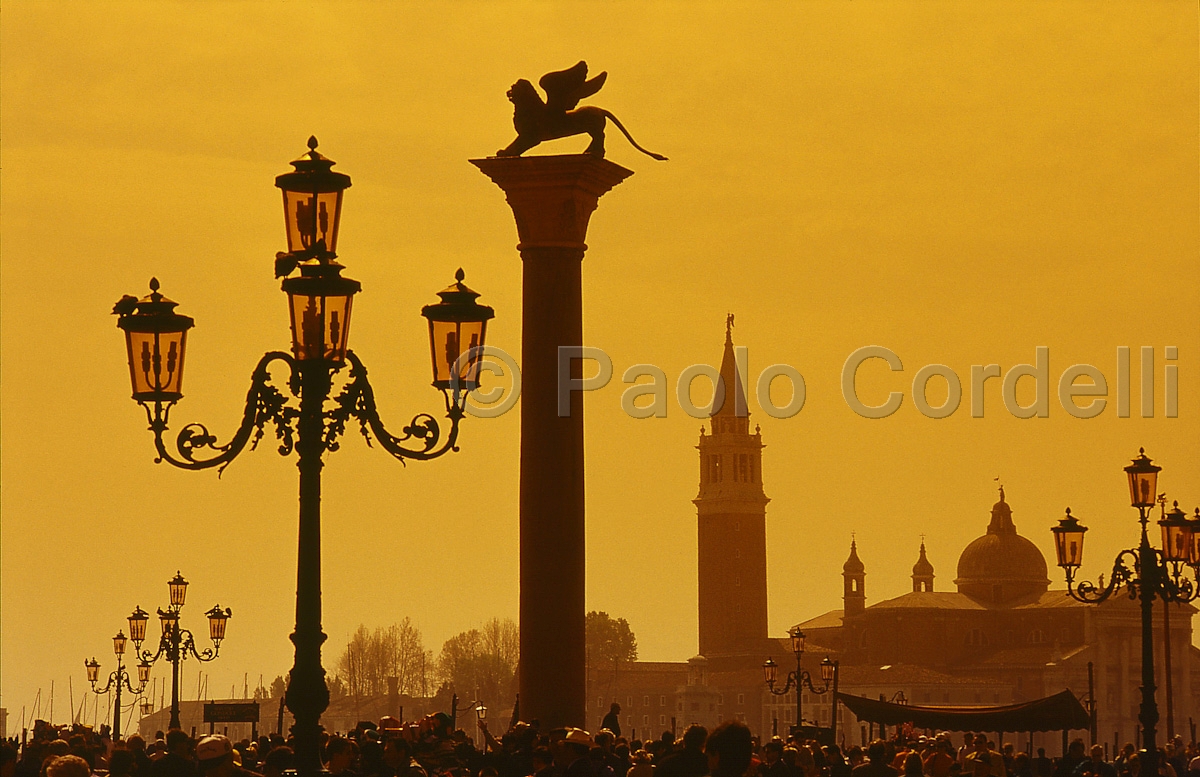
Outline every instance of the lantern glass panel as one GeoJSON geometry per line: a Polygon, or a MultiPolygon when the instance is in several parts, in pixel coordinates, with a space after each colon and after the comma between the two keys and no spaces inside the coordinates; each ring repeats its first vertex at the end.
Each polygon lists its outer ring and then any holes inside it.
{"type": "Polygon", "coordinates": [[[1191,555],[1189,560],[1192,565],[1200,565],[1200,508],[1197,508],[1194,516],[1191,520],[1191,555]]]}
{"type": "Polygon", "coordinates": [[[160,622],[163,633],[169,635],[173,633],[174,627],[178,619],[176,614],[171,612],[160,612],[159,612],[160,622]]]}
{"type": "Polygon", "coordinates": [[[442,321],[430,320],[431,348],[433,360],[434,386],[443,389],[452,388],[457,373],[458,390],[471,391],[478,387],[479,372],[483,353],[475,351],[460,359],[464,355],[483,344],[487,321],[442,321]]]}
{"type": "Polygon", "coordinates": [[[169,587],[170,603],[173,607],[179,608],[184,606],[186,598],[186,594],[188,582],[178,573],[172,580],[168,582],[169,587]]]}
{"type": "Polygon", "coordinates": [[[323,359],[338,363],[344,362],[348,343],[349,321],[353,295],[323,295],[317,296],[298,293],[289,293],[291,323],[293,335],[293,353],[299,360],[318,360],[323,359]]]}
{"type": "Polygon", "coordinates": [[[292,191],[284,189],[283,193],[288,247],[289,252],[298,252],[308,250],[319,240],[324,240],[327,252],[336,251],[336,242],[339,224],[342,191],[330,192],[292,191]]]}
{"type": "Polygon", "coordinates": [[[1186,562],[1190,560],[1192,551],[1192,527],[1185,513],[1179,509],[1177,503],[1174,510],[1167,514],[1165,518],[1159,521],[1162,530],[1163,552],[1165,560],[1175,562],[1186,562]]]}
{"type": "Polygon", "coordinates": [[[1062,567],[1079,567],[1082,562],[1084,531],[1077,529],[1068,530],[1055,532],[1056,553],[1058,558],[1058,565],[1062,567]]]}
{"type": "Polygon", "coordinates": [[[133,393],[135,400],[156,394],[180,395],[183,367],[183,357],[186,341],[186,331],[170,332],[141,332],[127,331],[127,347],[133,393]]]}
{"type": "Polygon", "coordinates": [[[150,677],[151,665],[145,662],[142,662],[138,664],[137,668],[139,684],[143,686],[147,684],[150,677]]]}
{"type": "Polygon", "coordinates": [[[119,631],[116,636],[113,637],[113,646],[115,655],[120,656],[124,654],[126,645],[127,639],[123,632],[119,631]]]}
{"type": "Polygon", "coordinates": [[[1156,500],[1156,489],[1157,471],[1142,472],[1130,471],[1128,475],[1131,499],[1131,505],[1135,507],[1152,507],[1156,500]]]}
{"type": "Polygon", "coordinates": [[[139,644],[145,640],[146,636],[147,623],[149,616],[138,607],[128,619],[130,631],[130,638],[135,644],[139,644]]]}
{"type": "Polygon", "coordinates": [[[1155,503],[1157,498],[1157,475],[1161,468],[1153,464],[1151,459],[1145,455],[1144,449],[1139,449],[1139,456],[1123,469],[1127,474],[1132,506],[1138,508],[1152,507],[1155,503]]]}
{"type": "Polygon", "coordinates": [[[215,642],[219,642],[225,638],[228,616],[218,608],[214,608],[208,615],[210,628],[210,638],[215,642]]]}

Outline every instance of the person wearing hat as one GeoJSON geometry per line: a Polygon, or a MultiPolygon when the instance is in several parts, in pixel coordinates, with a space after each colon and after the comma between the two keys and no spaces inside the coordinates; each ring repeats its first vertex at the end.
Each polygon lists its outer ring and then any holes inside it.
{"type": "Polygon", "coordinates": [[[225,735],[209,735],[200,739],[196,746],[196,756],[202,777],[249,777],[254,774],[243,769],[236,763],[235,751],[230,740],[225,735]]]}
{"type": "Polygon", "coordinates": [[[562,739],[557,742],[557,748],[554,757],[554,765],[559,774],[565,777],[593,777],[592,765],[588,755],[594,743],[590,733],[582,729],[572,727],[566,729],[565,734],[562,739]]]}

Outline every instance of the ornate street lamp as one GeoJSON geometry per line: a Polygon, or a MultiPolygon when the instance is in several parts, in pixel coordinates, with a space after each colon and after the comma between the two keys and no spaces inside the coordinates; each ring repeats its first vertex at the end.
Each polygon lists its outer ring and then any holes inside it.
{"type": "MultiPolygon", "coordinates": [[[[823,683],[820,689],[815,688],[810,673],[802,667],[801,662],[805,646],[806,636],[797,626],[788,631],[793,651],[796,658],[796,669],[787,674],[784,685],[780,689],[775,688],[778,678],[778,666],[769,656],[763,664],[764,678],[769,691],[773,694],[779,696],[785,695],[794,688],[796,695],[796,728],[803,726],[802,707],[802,690],[804,686],[817,695],[822,695],[829,691],[831,683],[836,687],[837,664],[826,657],[822,660],[820,671],[823,683]]],[[[836,728],[836,698],[834,708],[834,725],[836,728]]]]}
{"type": "Polygon", "coordinates": [[[291,163],[296,170],[276,176],[276,186],[282,190],[288,250],[290,255],[315,258],[335,256],[343,193],[352,184],[348,175],[330,170],[335,163],[316,151],[318,143],[314,135],[309,137],[308,144],[309,151],[291,163]]]}
{"type": "Polygon", "coordinates": [[[117,661],[117,668],[109,674],[106,684],[101,688],[97,688],[100,672],[100,664],[94,657],[84,661],[87,679],[92,691],[99,695],[105,695],[115,688],[115,700],[113,711],[112,737],[114,742],[120,740],[121,734],[122,688],[136,695],[142,693],[149,679],[150,666],[143,661],[138,663],[137,670],[138,681],[136,688],[123,660],[128,639],[120,629],[113,639],[113,651],[117,661]]]}
{"type": "Polygon", "coordinates": [[[144,611],[138,605],[128,619],[130,634],[130,638],[134,643],[136,652],[140,650],[141,643],[145,640],[146,636],[147,623],[150,615],[144,611]]]}
{"type": "Polygon", "coordinates": [[[187,330],[193,326],[193,319],[173,312],[177,304],[159,293],[160,284],[156,278],[150,278],[151,293],[139,300],[128,294],[115,304],[113,313],[119,315],[118,325],[125,333],[133,399],[145,407],[147,402],[170,405],[182,397],[182,380],[187,330]]]}
{"type": "Polygon", "coordinates": [[[1200,556],[1196,530],[1200,524],[1200,508],[1195,520],[1189,520],[1178,504],[1158,522],[1162,530],[1163,550],[1156,549],[1150,544],[1148,529],[1149,512],[1157,500],[1157,477],[1162,468],[1154,465],[1141,448],[1139,456],[1123,469],[1127,473],[1131,505],[1139,512],[1140,540],[1138,548],[1122,550],[1117,554],[1108,585],[1101,587],[1087,581],[1075,582],[1075,574],[1083,561],[1083,534],[1087,531],[1069,511],[1053,529],[1058,566],[1065,570],[1068,594],[1079,602],[1101,603],[1120,590],[1140,601],[1142,634],[1142,694],[1139,718],[1142,728],[1143,749],[1140,755],[1143,774],[1158,774],[1158,756],[1155,731],[1159,716],[1155,695],[1153,604],[1159,597],[1165,602],[1189,602],[1200,596],[1200,556]]]}
{"type": "MultiPolygon", "coordinates": [[[[213,647],[198,651],[192,631],[180,627],[180,614],[185,602],[188,583],[179,572],[168,583],[170,605],[166,610],[161,609],[157,611],[161,626],[160,640],[156,650],[141,650],[139,639],[136,651],[148,677],[151,665],[164,658],[172,667],[172,697],[169,729],[182,728],[179,712],[179,684],[182,663],[189,658],[202,662],[209,662],[218,658],[220,643],[225,635],[226,623],[232,614],[229,608],[223,610],[217,605],[205,614],[209,618],[210,636],[213,647]]],[[[145,638],[145,624],[149,617],[138,605],[129,619],[131,631],[136,634],[133,623],[138,622],[141,636],[145,638]]]]}
{"type": "MultiPolygon", "coordinates": [[[[332,171],[334,162],[317,152],[317,139],[309,138],[309,151],[293,163],[294,170],[275,178],[283,196],[287,251],[275,255],[275,272],[287,297],[292,337],[291,354],[273,350],[263,355],[253,373],[241,423],[230,439],[222,443],[199,422],[182,427],[172,447],[165,442],[170,408],[182,398],[183,337],[193,320],[174,313],[175,304],[158,294],[158,281],[152,281],[152,295],[141,300],[126,296],[113,308],[126,335],[135,400],[146,410],[158,458],[184,470],[223,469],[248,447],[254,448],[272,424],[283,456],[298,453],[300,507],[294,664],[284,700],[296,721],[292,729],[300,777],[320,773],[320,717],[330,701],[319,652],[326,637],[321,628],[320,507],[322,456],[337,449],[348,421],[357,419],[362,434],[399,460],[429,460],[455,450],[467,393],[477,387],[487,324],[493,309],[476,303],[477,293],[465,286],[461,268],[454,284],[438,294],[442,301],[421,310],[429,323],[435,386],[445,395],[446,430],[430,413],[417,414],[396,436],[383,427],[364,365],[348,346],[351,306],[362,284],[342,275],[342,266],[335,261],[344,191],[352,184],[348,175],[332,171]],[[290,374],[281,388],[274,385],[268,369],[280,362],[290,374]],[[348,372],[339,392],[333,396],[333,377],[348,365],[348,372]]],[[[210,612],[210,636],[216,646],[224,635],[224,620],[210,612]]],[[[160,611],[165,634],[178,633],[178,624],[160,611]]],[[[176,603],[173,587],[171,611],[179,612],[176,603]]]]}

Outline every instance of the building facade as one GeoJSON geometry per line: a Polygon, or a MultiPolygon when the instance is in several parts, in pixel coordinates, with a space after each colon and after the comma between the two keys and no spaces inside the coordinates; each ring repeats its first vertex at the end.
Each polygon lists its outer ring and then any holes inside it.
{"type": "MultiPolygon", "coordinates": [[[[1098,742],[1123,744],[1137,740],[1140,673],[1140,617],[1138,603],[1117,595],[1102,605],[1086,605],[1051,587],[1046,560],[1035,544],[1018,533],[1003,487],[982,535],[961,551],[952,590],[938,590],[936,570],[921,540],[913,568],[911,592],[869,603],[866,586],[867,567],[853,538],[842,573],[843,608],[797,622],[808,638],[802,665],[817,683],[825,656],[839,661],[839,691],[874,698],[902,697],[914,705],[992,706],[1037,699],[1069,689],[1085,700],[1089,695],[1095,701],[1098,742]]],[[[686,662],[637,662],[589,669],[587,720],[595,728],[614,701],[622,705],[623,732],[656,737],[665,729],[680,734],[689,725],[740,719],[760,735],[786,732],[800,701],[805,722],[829,727],[833,718],[832,693],[771,694],[764,685],[762,663],[770,656],[784,674],[797,664],[788,638],[770,638],[767,628],[766,546],[766,496],[762,474],[763,434],[751,425],[729,321],[720,370],[726,397],[714,410],[699,440],[699,490],[695,502],[697,517],[699,655],[686,662]]],[[[1160,731],[1191,737],[1190,724],[1200,711],[1200,653],[1191,643],[1191,605],[1170,605],[1169,621],[1156,636],[1160,731]]],[[[839,706],[839,740],[864,743],[873,731],[839,706]]],[[[1062,738],[1057,732],[1034,738],[1034,743],[1056,754],[1062,738]]],[[[1025,746],[1029,741],[1014,732],[1013,739],[1025,746]]]]}

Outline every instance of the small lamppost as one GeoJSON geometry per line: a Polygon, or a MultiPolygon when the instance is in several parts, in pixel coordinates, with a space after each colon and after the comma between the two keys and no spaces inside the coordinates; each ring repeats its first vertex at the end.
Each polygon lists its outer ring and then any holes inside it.
{"type": "Polygon", "coordinates": [[[96,688],[99,680],[100,664],[95,658],[85,661],[85,666],[87,678],[93,692],[102,696],[115,688],[112,735],[114,742],[121,739],[121,714],[122,704],[121,699],[123,687],[135,695],[142,693],[149,679],[151,665],[141,660],[137,665],[137,687],[135,688],[131,677],[122,660],[126,649],[127,638],[121,630],[113,638],[113,650],[117,660],[117,669],[110,673],[107,682],[103,688],[96,688]]]}
{"type": "Polygon", "coordinates": [[[214,647],[197,650],[192,631],[179,627],[180,613],[186,602],[188,581],[179,572],[168,582],[169,602],[167,609],[158,609],[157,613],[161,628],[160,640],[156,651],[141,649],[142,642],[146,639],[146,625],[150,615],[137,606],[128,619],[131,636],[137,653],[147,668],[161,658],[172,665],[172,696],[169,729],[182,729],[179,712],[179,684],[182,662],[189,658],[202,662],[210,662],[218,657],[220,644],[225,637],[227,622],[232,614],[229,608],[222,609],[218,604],[205,613],[209,621],[209,635],[214,647]]]}
{"type": "MultiPolygon", "coordinates": [[[[802,690],[804,686],[817,695],[822,695],[829,690],[831,683],[836,683],[837,663],[832,661],[827,656],[822,660],[820,672],[824,684],[819,689],[814,687],[810,673],[802,668],[801,662],[805,646],[806,636],[797,626],[788,631],[796,659],[796,669],[788,673],[783,686],[779,690],[775,688],[778,678],[778,666],[769,656],[763,665],[764,676],[769,692],[779,696],[785,695],[794,688],[796,695],[796,728],[803,726],[802,707],[802,690]]],[[[836,698],[833,719],[836,732],[836,698]]]]}
{"type": "Polygon", "coordinates": [[[1058,565],[1065,570],[1068,594],[1079,602],[1102,603],[1120,589],[1140,601],[1142,654],[1141,702],[1139,713],[1143,748],[1140,755],[1142,774],[1158,774],[1156,731],[1159,715],[1155,695],[1153,604],[1159,597],[1165,602],[1190,602],[1200,595],[1200,508],[1192,521],[1177,505],[1158,522],[1161,529],[1163,545],[1161,551],[1150,544],[1148,525],[1150,511],[1158,499],[1157,477],[1162,468],[1154,465],[1141,448],[1138,457],[1125,467],[1132,506],[1139,511],[1140,541],[1136,548],[1122,550],[1117,554],[1108,585],[1101,587],[1087,581],[1075,582],[1075,575],[1082,563],[1084,535],[1087,530],[1070,511],[1052,528],[1058,565]]]}
{"type": "Polygon", "coordinates": [[[282,455],[298,454],[300,504],[294,664],[284,699],[296,722],[292,729],[300,777],[322,773],[320,717],[330,700],[321,659],[321,549],[320,513],[322,457],[338,448],[347,423],[356,418],[363,436],[399,460],[429,460],[455,450],[467,393],[477,387],[487,324],[494,312],[475,301],[479,294],[466,287],[461,268],[453,285],[438,293],[441,301],[421,309],[428,323],[433,365],[433,385],[444,393],[447,430],[429,413],[418,414],[394,436],[382,425],[365,366],[347,346],[352,303],[362,284],[343,275],[336,253],[344,191],[352,185],[349,176],[331,169],[335,162],[317,152],[316,137],[309,137],[307,153],[292,163],[294,170],[278,176],[275,182],[283,196],[287,251],[276,254],[274,268],[286,294],[292,338],[291,353],[269,351],[254,369],[240,427],[223,444],[199,422],[182,427],[171,450],[165,439],[170,408],[181,399],[186,336],[193,319],[173,312],[177,304],[160,295],[158,280],[151,279],[151,294],[141,299],[126,295],[113,308],[125,333],[134,398],[146,411],[159,461],[190,470],[223,469],[248,446],[254,449],[271,423],[282,455]],[[269,369],[280,363],[289,375],[281,388],[273,384],[269,369]],[[347,378],[335,397],[333,377],[348,366],[347,378]]]}

